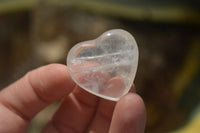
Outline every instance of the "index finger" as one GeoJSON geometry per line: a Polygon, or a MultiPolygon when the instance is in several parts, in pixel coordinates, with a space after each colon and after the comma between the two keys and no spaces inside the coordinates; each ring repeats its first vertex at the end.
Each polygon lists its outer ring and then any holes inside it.
{"type": "Polygon", "coordinates": [[[66,66],[57,64],[53,64],[51,65],[45,66],[32,71],[27,74],[22,78],[17,81],[0,92],[0,123],[6,123],[6,126],[0,126],[0,132],[21,132],[25,130],[31,118],[32,118],[41,110],[53,102],[58,100],[64,96],[69,94],[73,89],[75,84],[71,79],[68,73],[66,66]],[[17,127],[16,128],[7,128],[10,127],[17,127]]]}

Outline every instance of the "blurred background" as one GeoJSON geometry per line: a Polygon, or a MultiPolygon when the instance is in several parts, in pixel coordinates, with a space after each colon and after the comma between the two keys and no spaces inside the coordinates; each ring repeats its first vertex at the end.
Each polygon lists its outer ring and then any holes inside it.
{"type": "MultiPolygon", "coordinates": [[[[196,0],[159,0],[85,0],[0,0],[0,89],[2,89],[25,74],[28,71],[40,66],[51,63],[59,63],[66,64],[66,60],[67,54],[71,47],[77,43],[82,41],[94,39],[107,30],[121,28],[130,32],[135,38],[138,44],[140,54],[137,74],[134,82],[138,92],[144,100],[147,108],[147,118],[146,133],[196,133],[200,131],[200,1],[196,0]]],[[[30,133],[36,133],[40,132],[43,126],[48,120],[56,108],[58,103],[55,103],[37,115],[31,123],[27,132],[30,133]]]]}

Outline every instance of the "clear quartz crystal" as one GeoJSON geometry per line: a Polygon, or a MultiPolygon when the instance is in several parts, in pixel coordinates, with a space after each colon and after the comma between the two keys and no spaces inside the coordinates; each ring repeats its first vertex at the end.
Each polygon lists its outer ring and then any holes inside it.
{"type": "Polygon", "coordinates": [[[82,42],[74,46],[70,51],[67,58],[67,63],[69,70],[69,72],[72,78],[80,87],[93,94],[106,99],[116,101],[122,96],[126,94],[130,89],[134,80],[137,68],[138,60],[138,48],[135,40],[131,34],[126,31],[119,29],[116,29],[105,32],[101,36],[94,40],[82,42]]]}

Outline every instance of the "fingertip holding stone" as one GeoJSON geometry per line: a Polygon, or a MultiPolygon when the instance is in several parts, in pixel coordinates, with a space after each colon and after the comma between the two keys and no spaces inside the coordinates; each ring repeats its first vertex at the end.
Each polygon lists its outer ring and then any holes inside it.
{"type": "Polygon", "coordinates": [[[114,101],[118,100],[129,91],[131,87],[134,80],[137,69],[138,61],[138,48],[136,42],[134,38],[131,34],[126,31],[119,29],[113,29],[115,30],[110,30],[102,34],[101,36],[94,40],[82,42],[76,45],[69,51],[67,59],[67,63],[69,70],[69,72],[72,78],[80,87],[89,92],[93,94],[102,98],[114,101]]]}

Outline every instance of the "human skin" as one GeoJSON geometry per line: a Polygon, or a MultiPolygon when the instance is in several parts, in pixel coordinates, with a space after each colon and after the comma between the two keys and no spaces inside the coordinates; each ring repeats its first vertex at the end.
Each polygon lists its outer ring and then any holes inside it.
{"type": "Polygon", "coordinates": [[[102,99],[87,92],[82,89],[73,82],[68,72],[67,66],[59,64],[52,64],[35,69],[29,72],[19,80],[0,91],[0,133],[24,133],[34,116],[43,109],[54,102],[61,99],[62,100],[61,104],[51,119],[44,128],[42,132],[45,133],[85,133],[83,132],[96,133],[143,133],[145,128],[146,115],[144,102],[140,96],[134,92],[131,92],[122,97],[118,102],[109,101],[104,99],[102,99]]]}

